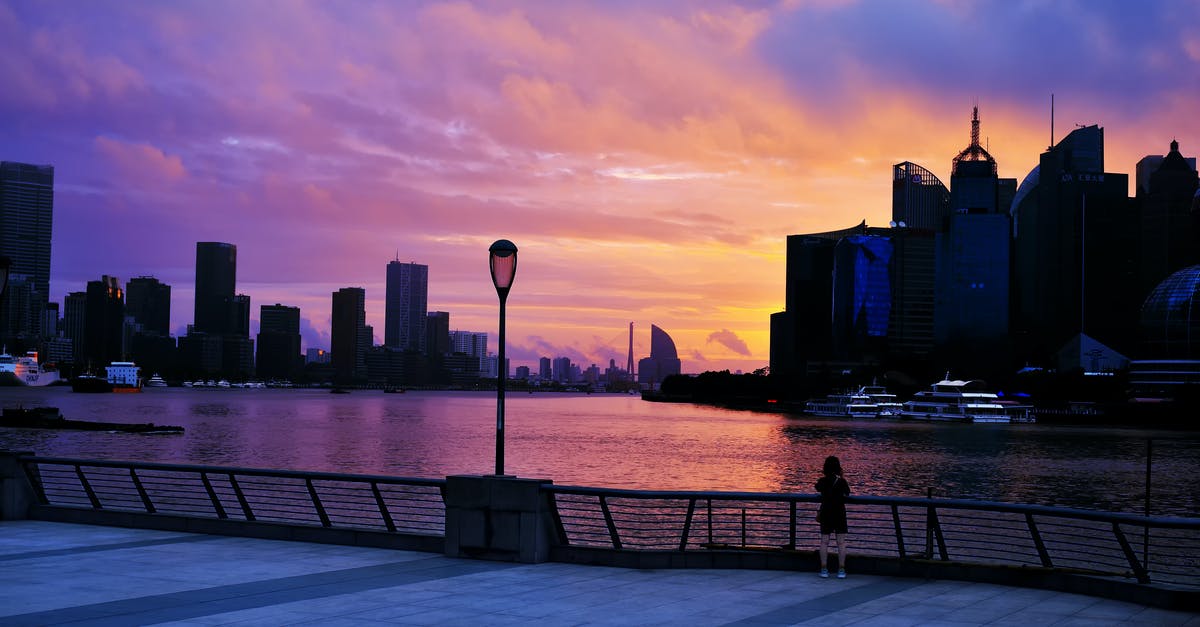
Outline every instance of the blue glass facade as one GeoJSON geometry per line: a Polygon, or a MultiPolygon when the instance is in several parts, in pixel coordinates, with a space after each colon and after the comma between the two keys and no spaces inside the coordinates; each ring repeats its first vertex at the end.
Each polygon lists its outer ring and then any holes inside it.
{"type": "Polygon", "coordinates": [[[860,359],[868,354],[885,349],[892,304],[891,276],[892,272],[893,242],[888,237],[869,235],[855,235],[841,239],[835,249],[833,275],[833,333],[835,356],[841,359],[860,359]]]}

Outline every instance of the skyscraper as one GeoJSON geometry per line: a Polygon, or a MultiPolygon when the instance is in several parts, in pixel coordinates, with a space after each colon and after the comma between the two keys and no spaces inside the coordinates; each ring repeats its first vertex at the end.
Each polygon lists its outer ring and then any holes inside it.
{"type": "Polygon", "coordinates": [[[124,297],[118,278],[105,275],[99,281],[88,281],[87,286],[84,319],[84,366],[93,370],[103,372],[103,368],[113,361],[120,361],[124,359],[124,297]]]}
{"type": "Polygon", "coordinates": [[[221,242],[198,242],[196,249],[196,277],[194,323],[189,329],[188,335],[179,339],[180,358],[185,369],[196,374],[217,375],[233,378],[247,378],[254,374],[254,342],[249,336],[250,296],[236,294],[236,277],[237,249],[235,245],[221,242]]]}
{"type": "Polygon", "coordinates": [[[1075,334],[1084,333],[1119,351],[1128,353],[1135,345],[1138,306],[1136,257],[1138,246],[1138,228],[1128,191],[1128,175],[1104,172],[1104,129],[1094,125],[1077,128],[1041,155],[1040,162],[1019,186],[1011,209],[1016,239],[1013,247],[1015,280],[1013,329],[1021,351],[1019,362],[1047,363],[1075,334]]]}
{"type": "Polygon", "coordinates": [[[221,334],[232,332],[232,325],[234,318],[230,311],[230,305],[235,294],[236,278],[237,248],[233,244],[218,242],[198,242],[196,246],[196,273],[194,319],[193,330],[204,333],[221,334]]]}
{"type": "Polygon", "coordinates": [[[7,328],[0,328],[0,341],[11,342],[15,336],[20,338],[20,346],[8,346],[15,350],[40,338],[40,324],[49,293],[49,285],[53,204],[53,167],[0,161],[0,255],[10,257],[10,286],[23,285],[23,298],[18,309],[0,301],[0,311],[4,311],[7,328]]]}
{"type": "Polygon", "coordinates": [[[1138,182],[1137,197],[1141,226],[1139,291],[1143,296],[1147,295],[1164,279],[1177,271],[1200,262],[1197,247],[1200,243],[1200,217],[1193,214],[1191,207],[1198,185],[1196,158],[1184,158],[1179,150],[1179,142],[1172,140],[1169,145],[1170,150],[1166,156],[1148,156],[1139,161],[1136,168],[1138,182]]]}
{"type": "Polygon", "coordinates": [[[170,309],[171,287],[152,277],[137,277],[126,282],[126,314],[134,318],[135,322],[141,325],[143,332],[166,336],[170,335],[170,309]]]}
{"type": "Polygon", "coordinates": [[[952,160],[951,189],[951,214],[946,220],[944,230],[937,235],[935,337],[949,367],[964,366],[975,372],[983,372],[985,368],[1007,369],[1009,364],[1005,352],[1008,346],[1010,299],[1010,220],[1008,208],[1001,205],[1002,190],[1015,188],[1015,179],[998,179],[996,161],[980,143],[980,120],[976,106],[972,114],[970,144],[952,160]]]}
{"type": "Polygon", "coordinates": [[[906,161],[893,166],[893,184],[892,221],[898,226],[935,231],[943,228],[944,220],[950,213],[950,194],[948,189],[932,172],[914,163],[906,161]]]}
{"type": "Polygon", "coordinates": [[[402,350],[426,353],[426,337],[425,333],[427,314],[428,266],[414,263],[405,263],[395,260],[388,263],[386,279],[384,345],[402,350]]]}
{"type": "Polygon", "coordinates": [[[364,339],[368,333],[365,321],[365,289],[353,287],[342,288],[332,295],[331,356],[336,381],[349,383],[365,375],[366,351],[369,339],[364,346],[364,339]]]}
{"type": "Polygon", "coordinates": [[[300,308],[276,304],[260,306],[260,330],[257,338],[256,369],[258,377],[262,379],[290,379],[301,363],[300,308]]]}
{"type": "Polygon", "coordinates": [[[436,357],[451,352],[449,323],[450,317],[449,312],[429,312],[427,316],[426,331],[426,351],[428,355],[436,357]]]}

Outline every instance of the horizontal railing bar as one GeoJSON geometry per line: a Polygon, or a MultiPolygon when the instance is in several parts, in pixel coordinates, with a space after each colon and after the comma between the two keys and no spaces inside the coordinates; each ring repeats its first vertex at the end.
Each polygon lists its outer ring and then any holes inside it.
{"type": "MultiPolygon", "coordinates": [[[[89,468],[115,468],[126,469],[132,467],[142,469],[197,473],[201,472],[226,474],[231,473],[241,476],[281,477],[303,479],[363,482],[375,481],[382,484],[399,485],[416,485],[434,487],[442,487],[446,484],[446,479],[438,479],[313,471],[299,471],[283,469],[264,469],[186,464],[169,464],[165,463],[119,460],[87,460],[82,466],[89,468]]],[[[45,457],[39,456],[24,456],[20,459],[25,463],[65,465],[73,465],[81,463],[79,459],[59,457],[45,457]]]]}
{"type": "MultiPolygon", "coordinates": [[[[932,499],[917,497],[866,496],[851,496],[846,499],[847,504],[882,505],[921,508],[934,507],[942,511],[955,509],[1041,515],[1111,523],[1115,522],[1141,526],[1149,525],[1162,528],[1200,529],[1200,518],[1142,516],[1134,514],[1102,512],[1050,506],[956,499],[932,499]]],[[[819,502],[819,494],[682,491],[656,491],[545,484],[543,489],[557,494],[569,494],[606,497],[613,500],[622,498],[635,499],[685,500],[690,498],[732,501],[819,502]]]]}

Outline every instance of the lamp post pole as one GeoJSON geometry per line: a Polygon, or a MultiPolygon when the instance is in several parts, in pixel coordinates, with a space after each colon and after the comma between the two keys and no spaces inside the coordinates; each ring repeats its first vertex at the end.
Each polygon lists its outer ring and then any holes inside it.
{"type": "Polygon", "coordinates": [[[499,344],[497,370],[497,406],[495,475],[500,476],[504,474],[504,421],[505,385],[507,372],[505,350],[506,299],[515,275],[517,260],[517,247],[509,240],[496,240],[489,249],[489,263],[491,276],[499,298],[499,323],[498,338],[499,344]]]}

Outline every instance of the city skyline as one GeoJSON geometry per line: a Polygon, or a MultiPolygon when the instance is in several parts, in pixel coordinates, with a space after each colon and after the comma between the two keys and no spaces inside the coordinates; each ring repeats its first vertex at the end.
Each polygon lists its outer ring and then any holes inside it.
{"type": "Polygon", "coordinates": [[[1200,9],[1189,3],[1016,5],[1007,3],[874,5],[867,3],[684,4],[558,3],[528,7],[439,3],[360,5],[348,13],[319,5],[207,4],[194,7],[129,3],[88,5],[14,2],[0,8],[0,53],[22,62],[0,65],[0,81],[14,87],[0,98],[0,130],[8,140],[0,159],[55,166],[55,211],[50,300],[57,302],[103,274],[127,280],[149,274],[172,286],[171,330],[176,336],[192,320],[195,241],[225,241],[240,247],[238,290],[260,304],[299,306],[306,346],[329,348],[329,293],[350,285],[366,289],[367,325],[383,329],[384,262],[394,257],[430,266],[428,309],[452,312],[452,327],[495,334],[497,304],[485,263],[487,244],[503,236],[520,246],[521,264],[508,304],[508,355],[514,366],[535,364],[539,355],[567,356],[582,364],[625,363],[628,320],[638,321],[636,355],[648,354],[647,325],[656,324],[672,334],[687,371],[755,369],[769,362],[769,315],[783,308],[786,235],[889,222],[892,165],[911,160],[948,181],[951,159],[961,150],[975,102],[1002,177],[1023,179],[1050,142],[1050,93],[1056,97],[1056,141],[1082,123],[1106,128],[1106,171],[1133,174],[1136,161],[1177,139],[1187,156],[1200,149],[1196,85],[1200,37],[1188,31],[1200,9]]]}

